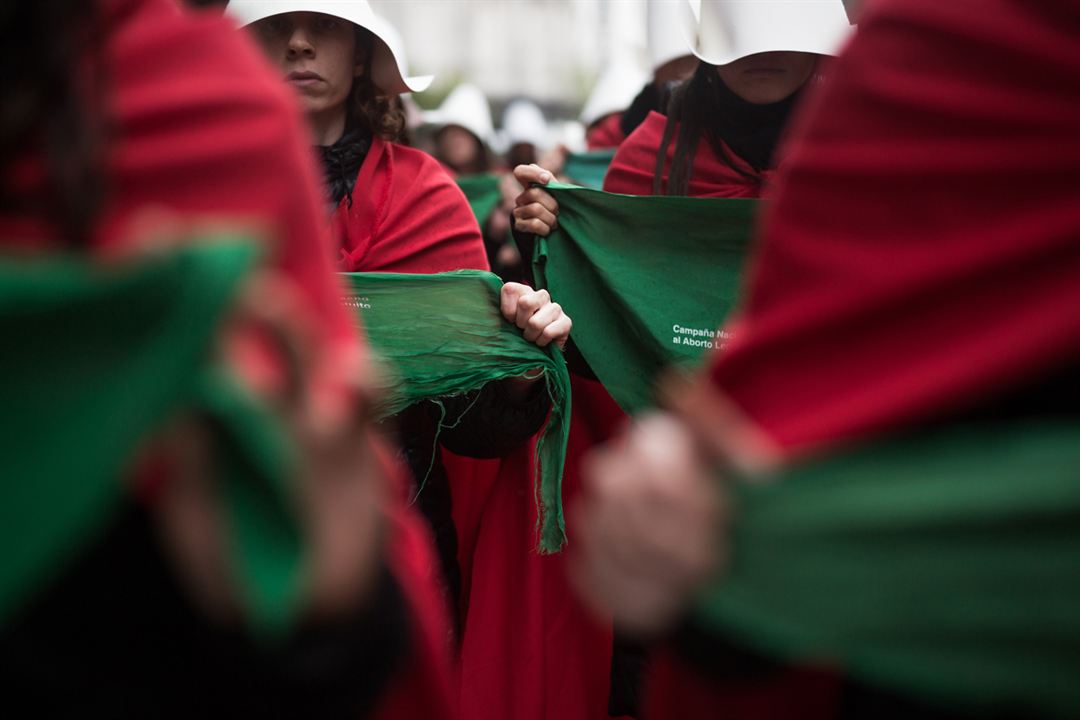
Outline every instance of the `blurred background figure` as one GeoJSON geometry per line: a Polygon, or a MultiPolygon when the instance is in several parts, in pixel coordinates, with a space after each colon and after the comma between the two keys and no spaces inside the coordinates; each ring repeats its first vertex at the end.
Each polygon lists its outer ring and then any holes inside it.
{"type": "Polygon", "coordinates": [[[586,142],[588,150],[597,150],[617,147],[625,137],[621,127],[623,114],[630,106],[649,80],[649,76],[632,57],[616,58],[602,73],[590,94],[580,114],[580,119],[586,128],[586,142]]]}
{"type": "Polygon", "coordinates": [[[490,150],[495,134],[490,106],[487,98],[479,87],[470,83],[464,83],[457,86],[437,109],[425,113],[423,121],[434,129],[434,156],[454,175],[466,176],[487,173],[494,165],[490,150]]]}
{"type": "Polygon", "coordinates": [[[519,99],[510,103],[503,112],[499,139],[506,166],[511,168],[521,164],[529,164],[537,162],[549,148],[550,136],[548,125],[543,112],[536,103],[526,99],[519,99]]]}

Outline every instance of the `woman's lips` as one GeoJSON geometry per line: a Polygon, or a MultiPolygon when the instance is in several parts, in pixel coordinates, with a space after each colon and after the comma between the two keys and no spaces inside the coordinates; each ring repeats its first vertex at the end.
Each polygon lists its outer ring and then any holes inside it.
{"type": "Polygon", "coordinates": [[[309,71],[295,71],[290,73],[286,77],[286,81],[295,85],[302,86],[312,85],[317,83],[324,82],[324,79],[316,73],[309,71]]]}

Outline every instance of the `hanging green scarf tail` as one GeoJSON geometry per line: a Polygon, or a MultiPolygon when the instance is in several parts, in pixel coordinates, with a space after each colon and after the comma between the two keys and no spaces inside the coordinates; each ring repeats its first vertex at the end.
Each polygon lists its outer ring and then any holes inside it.
{"type": "Polygon", "coordinates": [[[738,485],[731,571],[703,597],[696,617],[707,627],[782,658],[839,660],[847,672],[872,684],[971,709],[1007,708],[1059,717],[1080,717],[1080,482],[1080,423],[1074,419],[946,429],[872,444],[797,467],[766,483],[738,485]]]}
{"type": "Polygon", "coordinates": [[[537,495],[540,523],[540,551],[557,552],[566,542],[561,500],[561,481],[569,429],[570,397],[569,375],[561,352],[551,347],[543,348],[525,340],[517,327],[503,318],[500,309],[501,280],[492,274],[475,270],[429,275],[361,273],[343,275],[350,289],[345,302],[356,311],[373,350],[386,361],[383,415],[392,415],[419,401],[462,395],[497,380],[542,374],[552,401],[552,411],[537,447],[538,479],[537,495]]]}
{"type": "Polygon", "coordinates": [[[757,201],[741,200],[624,196],[553,183],[545,187],[559,203],[558,227],[546,238],[536,238],[533,268],[538,285],[546,288],[574,320],[573,339],[599,380],[624,410],[631,413],[652,405],[654,379],[668,365],[694,365],[711,349],[724,343],[719,329],[737,300],[757,201]]]}
{"type": "Polygon", "coordinates": [[[285,628],[292,617],[300,567],[299,539],[284,480],[288,471],[283,440],[274,422],[210,362],[217,331],[240,283],[258,259],[254,244],[223,238],[200,240],[170,254],[106,269],[78,257],[14,258],[0,260],[0,331],[7,340],[0,361],[4,403],[0,403],[0,454],[4,459],[5,482],[0,490],[0,531],[6,539],[5,561],[0,566],[0,623],[7,622],[104,529],[129,492],[130,469],[142,445],[171,419],[186,411],[210,417],[222,443],[223,498],[231,526],[237,565],[252,627],[270,634],[285,628]]]}

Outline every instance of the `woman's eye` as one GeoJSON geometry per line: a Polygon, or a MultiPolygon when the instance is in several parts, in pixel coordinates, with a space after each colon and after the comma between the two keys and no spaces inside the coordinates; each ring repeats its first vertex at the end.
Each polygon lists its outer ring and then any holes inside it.
{"type": "Polygon", "coordinates": [[[283,18],[276,17],[272,17],[261,21],[258,24],[259,31],[266,36],[277,36],[283,34],[286,30],[286,23],[283,18]]]}
{"type": "Polygon", "coordinates": [[[317,27],[320,31],[327,32],[333,31],[338,26],[338,22],[335,18],[325,17],[318,20],[317,27]]]}

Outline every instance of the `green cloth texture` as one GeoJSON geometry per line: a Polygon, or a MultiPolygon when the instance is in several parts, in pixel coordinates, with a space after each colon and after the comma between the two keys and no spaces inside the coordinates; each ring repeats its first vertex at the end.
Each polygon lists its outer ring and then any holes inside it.
{"type": "Polygon", "coordinates": [[[569,429],[570,407],[570,379],[562,353],[551,345],[544,349],[524,339],[521,330],[504,318],[500,308],[501,280],[492,273],[467,270],[437,274],[344,273],[349,291],[345,300],[356,312],[373,350],[387,365],[381,415],[390,416],[421,400],[437,400],[474,391],[493,381],[542,374],[553,407],[536,449],[539,548],[542,553],[558,552],[565,544],[565,527],[561,499],[561,486],[569,429]]]}
{"type": "Polygon", "coordinates": [[[1024,421],[920,431],[918,435],[884,440],[800,464],[775,477],[736,486],[731,570],[703,596],[696,617],[708,628],[785,659],[839,660],[846,672],[876,685],[974,710],[1016,708],[1017,717],[1036,712],[1058,717],[1080,717],[1080,461],[1080,419],[1065,420],[1024,421]]]}
{"type": "Polygon", "coordinates": [[[573,183],[581,186],[598,190],[602,189],[606,173],[616,153],[616,149],[612,148],[579,153],[569,153],[565,161],[562,174],[573,183]]]}
{"type": "Polygon", "coordinates": [[[546,238],[536,237],[532,267],[538,286],[546,288],[574,321],[572,338],[597,377],[622,408],[631,414],[652,405],[655,379],[668,365],[691,366],[699,363],[706,352],[723,344],[723,334],[718,331],[739,297],[740,284],[758,201],[752,200],[625,196],[560,184],[545,186],[559,203],[558,227],[546,238]]]}
{"type": "Polygon", "coordinates": [[[259,259],[255,245],[241,238],[196,238],[180,250],[107,267],[75,255],[0,258],[0,331],[6,339],[0,365],[4,386],[0,408],[0,454],[4,459],[4,481],[0,494],[0,531],[5,539],[5,560],[0,565],[0,623],[6,623],[107,525],[130,493],[132,465],[148,438],[183,410],[207,417],[220,450],[221,495],[250,624],[259,633],[277,633],[291,621],[300,568],[299,536],[285,482],[290,457],[276,423],[210,358],[219,328],[241,282],[259,259]]]}
{"type": "Polygon", "coordinates": [[[456,182],[463,192],[479,224],[483,228],[490,216],[498,206],[502,199],[499,176],[494,174],[478,174],[457,177],[456,182]]]}

